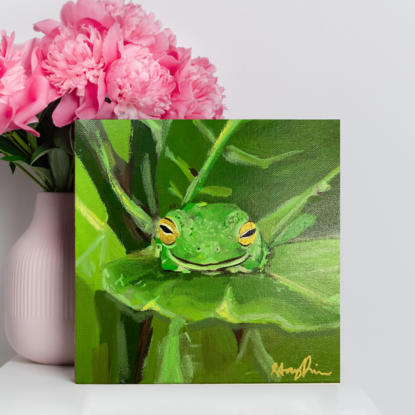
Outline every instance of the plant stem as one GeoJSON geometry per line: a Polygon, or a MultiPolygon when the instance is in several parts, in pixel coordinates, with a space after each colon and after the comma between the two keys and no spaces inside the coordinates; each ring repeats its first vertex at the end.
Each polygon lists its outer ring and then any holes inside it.
{"type": "Polygon", "coordinates": [[[38,147],[36,137],[31,134],[28,131],[27,133],[27,137],[30,144],[34,153],[38,147]]]}
{"type": "Polygon", "coordinates": [[[182,206],[183,206],[190,202],[195,198],[202,188],[209,174],[217,160],[223,151],[227,143],[231,137],[242,121],[240,120],[229,120],[211,149],[208,157],[205,163],[200,171],[198,176],[192,181],[187,190],[182,202],[182,206]]]}
{"type": "Polygon", "coordinates": [[[20,137],[17,133],[13,132],[12,135],[12,136],[20,145],[25,151],[29,157],[31,157],[33,153],[33,152],[30,148],[20,137]]]}
{"type": "Polygon", "coordinates": [[[139,206],[132,201],[125,192],[116,178],[115,178],[113,170],[116,166],[114,165],[115,161],[114,160],[110,160],[105,150],[105,145],[109,146],[112,144],[108,141],[107,143],[103,143],[101,139],[98,131],[96,131],[96,137],[89,136],[88,144],[95,153],[103,171],[106,173],[109,182],[115,194],[122,205],[142,231],[150,235],[153,235],[155,231],[152,218],[139,206]]]}
{"type": "Polygon", "coordinates": [[[71,156],[71,162],[70,171],[68,177],[67,190],[70,191],[71,189],[74,176],[74,161],[75,157],[73,156],[71,156]]]}
{"type": "Polygon", "coordinates": [[[46,187],[43,185],[32,175],[25,169],[20,165],[15,163],[14,164],[20,169],[35,182],[45,191],[48,191],[47,187],[46,187]]]}
{"type": "Polygon", "coordinates": [[[27,155],[27,152],[15,141],[11,135],[12,134],[4,134],[3,137],[7,138],[12,144],[20,150],[23,154],[27,155]]]}

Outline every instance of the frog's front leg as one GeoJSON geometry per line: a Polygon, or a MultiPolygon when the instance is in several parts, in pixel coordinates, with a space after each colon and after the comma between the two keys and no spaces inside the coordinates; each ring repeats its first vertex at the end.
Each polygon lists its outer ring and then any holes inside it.
{"type": "Polygon", "coordinates": [[[170,322],[167,335],[164,338],[161,347],[162,356],[162,361],[157,383],[167,384],[178,383],[185,383],[181,362],[180,349],[180,335],[186,321],[178,317],[173,317],[170,322]]]}

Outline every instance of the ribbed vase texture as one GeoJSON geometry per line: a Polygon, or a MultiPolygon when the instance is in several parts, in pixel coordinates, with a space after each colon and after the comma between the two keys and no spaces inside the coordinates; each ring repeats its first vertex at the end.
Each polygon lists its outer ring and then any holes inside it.
{"type": "Polygon", "coordinates": [[[74,362],[74,207],[74,195],[62,193],[38,193],[34,216],[28,229],[15,244],[9,253],[6,269],[5,294],[5,318],[7,338],[16,352],[32,361],[45,364],[70,364],[74,362]]]}

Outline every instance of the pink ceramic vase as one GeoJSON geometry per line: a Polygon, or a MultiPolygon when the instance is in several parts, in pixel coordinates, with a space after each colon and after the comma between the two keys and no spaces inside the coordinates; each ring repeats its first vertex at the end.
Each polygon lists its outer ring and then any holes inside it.
{"type": "Polygon", "coordinates": [[[9,253],[6,270],[5,293],[5,321],[7,338],[15,351],[27,359],[44,364],[72,364],[74,360],[74,193],[38,193],[34,216],[28,229],[15,244],[9,253]]]}

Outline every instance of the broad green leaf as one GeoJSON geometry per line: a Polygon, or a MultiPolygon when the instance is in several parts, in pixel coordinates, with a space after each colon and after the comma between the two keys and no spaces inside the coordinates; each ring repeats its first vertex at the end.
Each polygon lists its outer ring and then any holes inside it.
{"type": "Polygon", "coordinates": [[[50,169],[39,167],[27,165],[23,167],[27,167],[31,169],[37,174],[45,180],[52,190],[56,187],[55,186],[54,178],[50,169]]]}
{"type": "Polygon", "coordinates": [[[70,166],[70,160],[68,155],[64,149],[60,148],[53,148],[48,154],[48,158],[51,169],[55,183],[55,187],[57,192],[64,192],[67,188],[69,176],[70,166]]]}
{"type": "Polygon", "coordinates": [[[41,157],[50,152],[53,148],[53,147],[50,142],[45,142],[35,150],[35,151],[30,162],[30,165],[32,165],[41,157]]]}
{"type": "Polygon", "coordinates": [[[5,156],[0,159],[1,160],[8,162],[16,162],[14,163],[21,162],[26,164],[30,161],[29,160],[27,157],[19,155],[11,155],[9,156],[5,156]]]}
{"type": "Polygon", "coordinates": [[[340,239],[328,239],[326,240],[313,240],[309,241],[283,245],[274,248],[270,258],[266,266],[266,272],[282,284],[292,290],[303,294],[307,296],[309,294],[315,296],[316,301],[324,305],[332,304],[339,307],[340,301],[340,239]]]}
{"type": "Polygon", "coordinates": [[[340,166],[332,171],[325,177],[313,186],[309,188],[304,192],[302,194],[291,199],[278,208],[277,211],[260,220],[257,224],[261,231],[263,237],[267,244],[271,244],[276,237],[299,215],[308,201],[312,196],[316,196],[330,189],[328,182],[338,175],[340,172],[340,166]]]}
{"type": "Polygon", "coordinates": [[[197,273],[190,274],[170,273],[161,270],[156,250],[151,247],[108,264],[103,273],[103,284],[106,290],[123,303],[137,311],[151,311],[169,318],[179,317],[191,323],[207,319],[218,319],[233,324],[275,324],[289,332],[316,331],[338,327],[339,321],[339,307],[320,293],[325,289],[331,292],[338,277],[337,259],[338,242],[314,241],[309,243],[293,244],[277,247],[267,266],[267,273],[239,274],[219,274],[214,276],[197,273]],[[297,268],[301,270],[306,266],[309,273],[314,273],[316,279],[303,284],[298,281],[297,268]],[[290,263],[289,273],[294,274],[293,281],[280,266],[274,266],[274,262],[281,263],[290,263]],[[330,246],[332,255],[327,257],[327,242],[330,246]],[[297,265],[296,251],[302,252],[297,265]]]}
{"type": "Polygon", "coordinates": [[[200,190],[200,194],[205,194],[217,197],[227,197],[231,196],[232,192],[232,189],[224,187],[218,186],[206,186],[208,187],[204,187],[200,190]]]}
{"type": "Polygon", "coordinates": [[[16,167],[16,165],[14,163],[10,162],[9,165],[12,172],[12,174],[14,174],[16,167]]]}
{"type": "Polygon", "coordinates": [[[63,149],[66,153],[70,155],[74,155],[73,148],[71,140],[71,133],[72,125],[68,125],[68,126],[57,128],[55,134],[53,138],[53,141],[56,147],[63,149]]]}
{"type": "Polygon", "coordinates": [[[308,214],[302,214],[287,226],[287,227],[284,231],[279,234],[270,247],[283,244],[301,235],[304,231],[310,227],[315,223],[316,217],[312,215],[308,214]]]}

